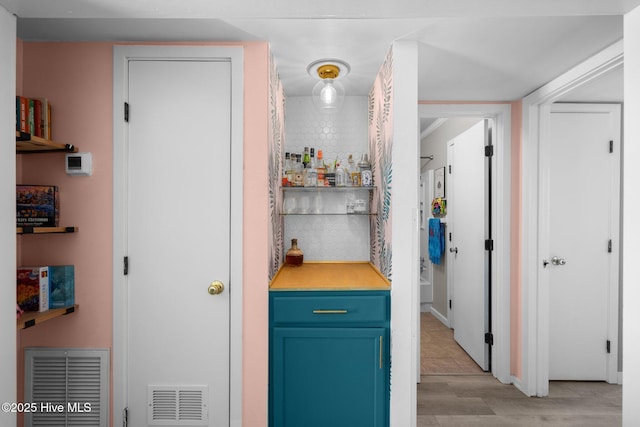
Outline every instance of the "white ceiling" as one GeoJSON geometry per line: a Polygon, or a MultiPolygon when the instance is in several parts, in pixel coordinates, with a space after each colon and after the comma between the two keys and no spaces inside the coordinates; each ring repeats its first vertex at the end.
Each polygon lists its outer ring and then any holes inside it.
{"type": "MultiPolygon", "coordinates": [[[[384,1],[376,0],[325,0],[321,2],[301,0],[0,0],[0,5],[18,16],[18,36],[26,41],[54,40],[59,41],[189,41],[204,40],[219,41],[264,40],[269,42],[287,96],[307,95],[316,81],[306,73],[307,65],[317,59],[332,57],[348,61],[352,71],[342,81],[350,95],[366,95],[391,44],[397,40],[416,40],[419,47],[419,100],[513,100],[521,98],[593,54],[622,38],[623,14],[640,4],[640,0],[407,0],[384,1]]],[[[599,93],[618,91],[621,100],[621,83],[613,78],[611,87],[599,88],[599,93]]]]}

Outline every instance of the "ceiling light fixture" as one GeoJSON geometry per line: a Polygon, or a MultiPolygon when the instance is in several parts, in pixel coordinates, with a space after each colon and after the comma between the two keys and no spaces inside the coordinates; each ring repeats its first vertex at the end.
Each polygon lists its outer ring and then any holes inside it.
{"type": "Polygon", "coordinates": [[[325,59],[312,62],[307,68],[307,72],[312,76],[320,79],[313,88],[312,97],[315,106],[322,111],[327,112],[337,111],[340,107],[344,99],[345,91],[343,85],[337,80],[344,77],[349,73],[350,69],[349,65],[343,61],[335,59],[325,59]]]}

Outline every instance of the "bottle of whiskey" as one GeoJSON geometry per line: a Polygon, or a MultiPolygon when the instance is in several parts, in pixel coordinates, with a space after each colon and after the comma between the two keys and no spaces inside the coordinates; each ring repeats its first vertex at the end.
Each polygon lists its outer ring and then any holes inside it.
{"type": "Polygon", "coordinates": [[[291,248],[287,252],[285,258],[285,264],[292,266],[299,266],[303,264],[303,252],[298,247],[298,242],[296,238],[291,239],[291,248]]]}
{"type": "Polygon", "coordinates": [[[323,154],[322,150],[318,150],[318,154],[316,171],[317,175],[317,186],[320,187],[324,187],[325,185],[325,167],[323,161],[323,154]]]}

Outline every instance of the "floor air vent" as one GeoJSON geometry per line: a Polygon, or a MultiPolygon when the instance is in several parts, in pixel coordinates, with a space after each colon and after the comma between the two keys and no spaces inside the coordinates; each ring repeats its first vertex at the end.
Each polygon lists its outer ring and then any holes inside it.
{"type": "Polygon", "coordinates": [[[25,411],[25,427],[68,427],[72,426],[93,427],[107,427],[108,411],[108,391],[109,353],[107,349],[32,348],[26,348],[25,353],[25,392],[24,401],[33,406],[32,411],[25,411]]]}
{"type": "Polygon", "coordinates": [[[207,408],[208,396],[208,386],[148,386],[148,425],[168,425],[189,426],[204,425],[208,425],[208,412],[207,408]]]}

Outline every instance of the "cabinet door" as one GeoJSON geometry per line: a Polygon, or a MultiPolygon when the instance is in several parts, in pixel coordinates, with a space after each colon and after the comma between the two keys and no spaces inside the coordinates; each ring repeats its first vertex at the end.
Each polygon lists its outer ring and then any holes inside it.
{"type": "Polygon", "coordinates": [[[272,367],[272,427],[385,427],[388,422],[387,406],[389,385],[388,374],[388,337],[386,328],[273,328],[272,367]]]}

